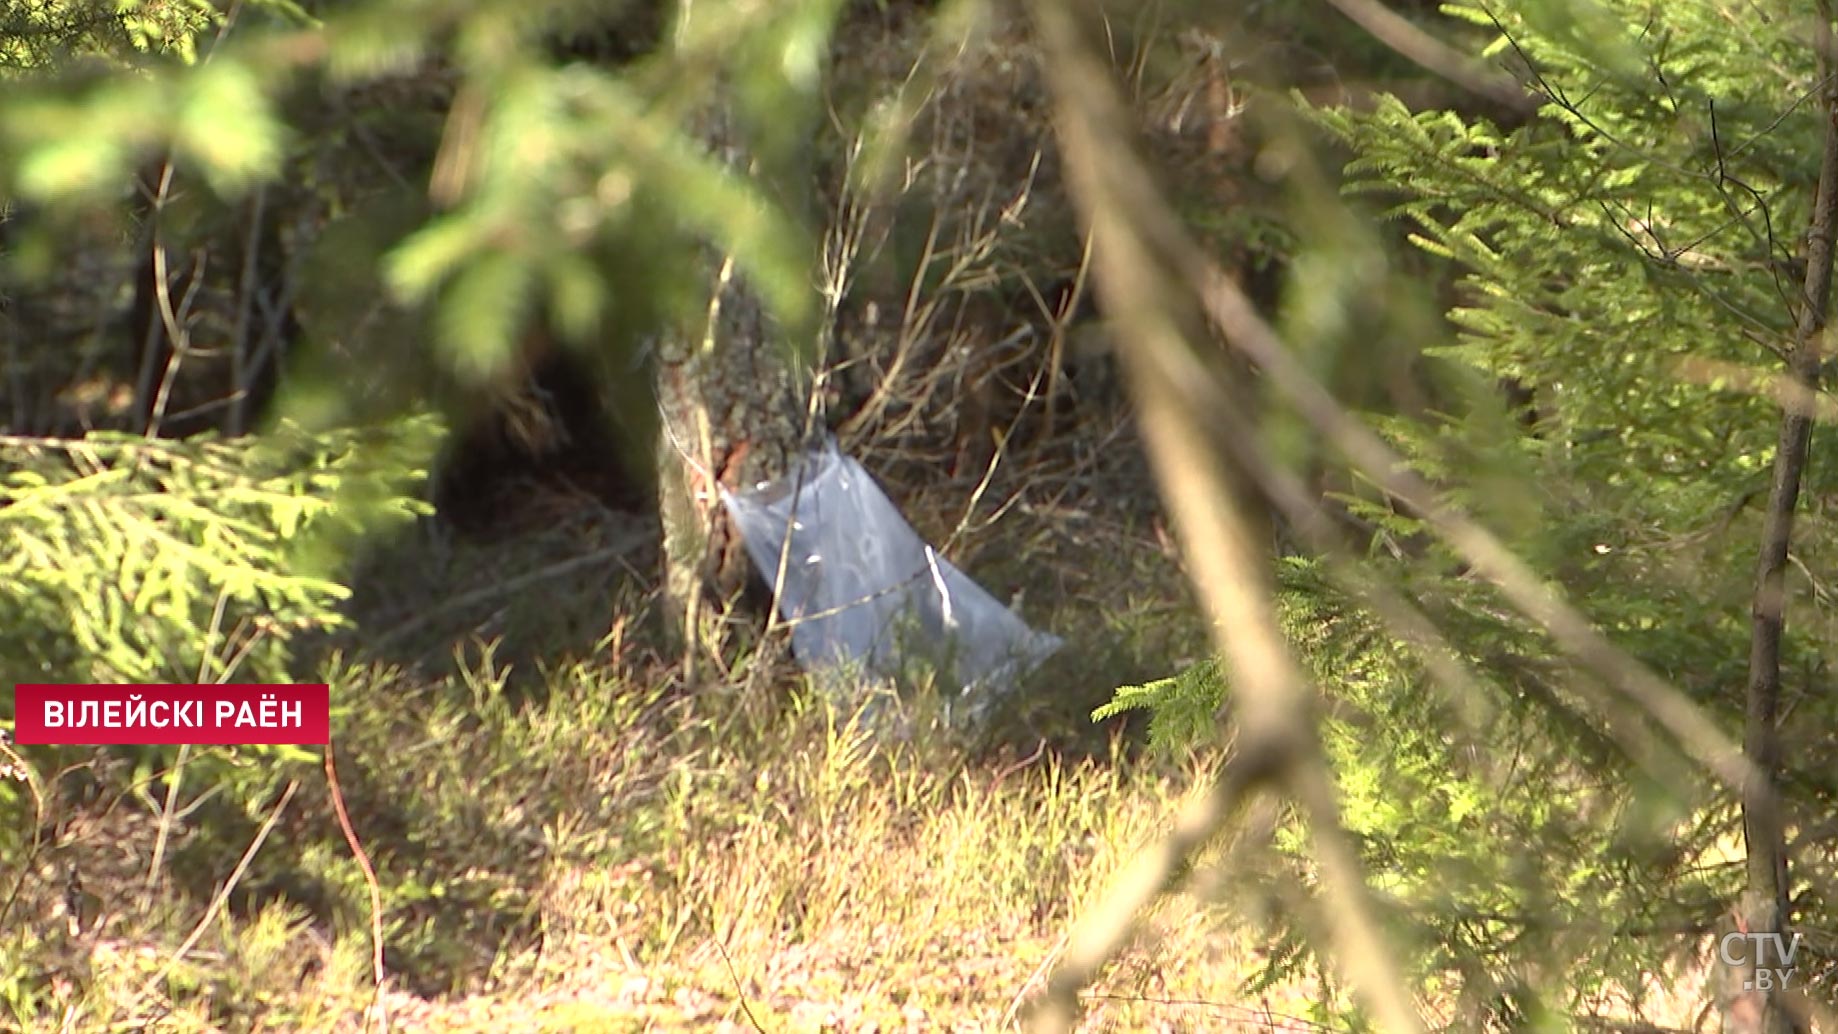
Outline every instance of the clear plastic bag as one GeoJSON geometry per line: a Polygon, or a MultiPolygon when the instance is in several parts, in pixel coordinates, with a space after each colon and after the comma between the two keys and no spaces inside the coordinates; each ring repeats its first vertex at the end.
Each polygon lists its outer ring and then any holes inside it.
{"type": "Polygon", "coordinates": [[[910,660],[923,659],[949,675],[962,694],[965,711],[973,717],[1064,644],[1060,638],[1033,629],[924,542],[860,464],[843,454],[830,438],[783,479],[722,496],[750,555],[768,585],[778,584],[782,554],[785,566],[779,598],[780,617],[791,626],[793,654],[807,671],[859,670],[885,676],[897,674],[910,660]]]}

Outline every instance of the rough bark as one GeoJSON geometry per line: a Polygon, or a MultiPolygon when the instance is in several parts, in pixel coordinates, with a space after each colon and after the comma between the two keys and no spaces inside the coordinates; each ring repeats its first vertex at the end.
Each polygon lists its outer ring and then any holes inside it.
{"type": "MultiPolygon", "coordinates": [[[[1808,456],[1812,424],[1811,406],[1804,403],[1817,391],[1833,266],[1834,227],[1838,225],[1838,84],[1833,81],[1831,14],[1828,3],[1821,3],[1817,44],[1825,120],[1823,153],[1815,203],[1807,236],[1804,290],[1788,372],[1792,389],[1782,417],[1760,547],[1752,609],[1751,648],[1745,707],[1745,750],[1757,772],[1744,786],[1743,815],[1746,846],[1746,887],[1738,926],[1750,934],[1786,934],[1790,918],[1788,862],[1774,777],[1779,765],[1778,715],[1781,690],[1780,662],[1785,616],[1785,576],[1797,504],[1808,456]]],[[[1726,1034],[1781,1034],[1794,1026],[1771,993],[1752,986],[1731,997],[1723,1013],[1726,1034]]]]}
{"type": "MultiPolygon", "coordinates": [[[[698,319],[687,319],[655,344],[655,372],[662,431],[659,436],[659,487],[666,588],[682,633],[697,637],[708,630],[704,601],[733,602],[752,578],[748,558],[721,504],[718,486],[732,491],[781,476],[805,443],[807,410],[800,381],[759,300],[729,255],[709,249],[708,306],[698,319]]],[[[747,159],[730,122],[717,112],[702,133],[713,151],[735,169],[747,169],[747,159]]]]}
{"type": "Polygon", "coordinates": [[[665,425],[660,440],[660,489],[668,592],[686,608],[705,594],[726,600],[743,588],[748,577],[747,559],[721,508],[717,485],[734,490],[781,476],[803,444],[803,408],[795,377],[773,340],[757,299],[731,270],[718,276],[707,335],[676,334],[659,343],[657,351],[658,398],[665,425]]]}

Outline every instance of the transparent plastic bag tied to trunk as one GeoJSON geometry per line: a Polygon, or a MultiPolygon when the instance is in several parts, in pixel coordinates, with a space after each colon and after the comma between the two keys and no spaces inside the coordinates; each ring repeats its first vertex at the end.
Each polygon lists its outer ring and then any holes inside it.
{"type": "Polygon", "coordinates": [[[785,477],[747,491],[724,493],[724,502],[741,533],[749,555],[769,586],[778,583],[782,550],[785,568],[779,596],[779,614],[791,626],[793,655],[808,672],[857,670],[890,677],[918,658],[950,676],[963,697],[959,705],[972,719],[985,710],[993,696],[1012,689],[1018,680],[1064,644],[1058,637],[1034,630],[922,540],[861,465],[843,454],[829,439],[785,477]]]}

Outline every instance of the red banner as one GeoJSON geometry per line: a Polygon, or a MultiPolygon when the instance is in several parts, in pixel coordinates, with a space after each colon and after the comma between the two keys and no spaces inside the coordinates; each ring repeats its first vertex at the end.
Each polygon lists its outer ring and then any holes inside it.
{"type": "Polygon", "coordinates": [[[329,687],[325,684],[84,684],[80,685],[20,684],[15,686],[15,739],[22,744],[119,745],[191,744],[198,745],[324,745],[329,739],[329,687]]]}

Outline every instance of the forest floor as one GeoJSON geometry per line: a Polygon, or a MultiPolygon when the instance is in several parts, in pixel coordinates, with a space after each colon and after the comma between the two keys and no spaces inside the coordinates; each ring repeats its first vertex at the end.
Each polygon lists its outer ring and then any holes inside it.
{"type": "MultiPolygon", "coordinates": [[[[339,772],[385,892],[389,1030],[444,1032],[702,1030],[1005,1030],[1062,948],[1067,924],[1128,855],[1158,831],[1197,771],[1104,757],[1073,760],[1053,754],[973,760],[918,731],[909,743],[884,743],[821,700],[804,695],[768,724],[723,720],[696,702],[577,670],[556,675],[549,700],[534,707],[487,706],[469,729],[433,694],[461,686],[408,686],[377,671],[364,691],[390,690],[401,712],[434,718],[432,734],[343,748],[339,772]],[[391,802],[404,813],[393,831],[381,814],[391,802]]],[[[85,891],[103,900],[91,927],[62,943],[47,1030],[358,1031],[374,1011],[366,904],[320,787],[301,789],[242,881],[253,891],[285,878],[339,884],[332,922],[287,899],[249,900],[213,921],[183,963],[172,965],[189,930],[208,917],[209,882],[224,880],[242,851],[217,831],[209,848],[185,827],[161,877],[181,890],[139,907],[158,821],[137,802],[72,824],[60,843],[61,862],[82,868],[85,891]]],[[[1305,1027],[1306,1003],[1293,994],[1239,995],[1252,959],[1207,909],[1188,903],[1163,910],[1156,947],[1132,953],[1090,994],[1090,1030],[1191,1030],[1305,1027]]],[[[65,925],[55,893],[25,904],[50,931],[65,925]]],[[[500,684],[481,670],[472,686],[489,694],[500,684]]]]}
{"type": "MultiPolygon", "coordinates": [[[[32,859],[11,919],[31,932],[0,986],[0,1026],[67,1031],[251,1032],[462,1031],[986,1031],[1011,1029],[1065,947],[1067,932],[1132,854],[1165,830],[1182,797],[1204,782],[1210,760],[1149,754],[1133,724],[1092,725],[1088,713],[1118,685],[1166,674],[1202,647],[1179,567],[1142,498],[1088,469],[1073,483],[994,479],[987,499],[964,510],[962,491],[908,494],[908,511],[929,541],[951,541],[974,575],[1069,642],[994,727],[974,736],[946,726],[926,685],[864,686],[847,699],[815,690],[775,647],[703,656],[691,682],[683,658],[658,652],[643,521],[587,508],[493,543],[464,543],[427,527],[375,557],[355,603],[363,619],[349,641],[328,644],[320,665],[334,692],[336,776],[380,897],[341,832],[327,776],[315,757],[277,766],[271,790],[232,805],[215,787],[227,759],[200,752],[172,798],[132,790],[154,776],[99,757],[57,808],[54,838],[32,859]],[[375,995],[374,921],[383,933],[385,994],[375,995]]],[[[1252,981],[1278,949],[1263,936],[1272,898],[1228,881],[1202,880],[1209,890],[1170,898],[1148,919],[1145,937],[1084,994],[1086,1031],[1325,1030],[1316,1002],[1324,984],[1306,969],[1262,986],[1252,981]]],[[[1689,971],[1647,1003],[1638,1020],[1679,1031],[1701,1018],[1701,976],[1689,971]]],[[[1103,470],[1142,470],[1113,456],[1103,470]]]]}
{"type": "MultiPolygon", "coordinates": [[[[358,1030],[381,1012],[395,1031],[990,1030],[1008,1028],[1063,948],[1068,924],[1132,852],[1155,836],[1207,765],[1141,756],[1123,727],[1097,730],[1085,715],[1120,679],[1165,673],[1114,651],[1168,657],[1178,611],[1135,613],[1135,632],[1061,623],[1079,610],[1115,627],[1122,609],[1082,607],[1074,585],[1055,607],[1037,590],[1031,616],[1078,643],[1046,678],[1062,688],[1046,713],[1012,718],[1041,735],[966,735],[944,725],[926,688],[870,687],[851,700],[819,692],[772,650],[720,660],[691,688],[681,659],[650,650],[642,580],[606,586],[613,559],[588,569],[567,562],[630,539],[627,519],[607,515],[484,547],[427,536],[381,562],[359,601],[381,631],[358,638],[398,644],[393,659],[323,660],[336,708],[336,775],[382,894],[387,993],[374,997],[369,884],[339,830],[325,772],[311,763],[286,766],[292,797],[268,793],[242,813],[211,799],[210,756],[195,756],[176,800],[121,791],[139,781],[117,761],[100,760],[95,799],[68,801],[14,915],[44,932],[10,997],[53,1005],[39,1019],[61,1030],[358,1030]],[[598,637],[580,662],[538,660],[562,637],[593,635],[598,637]],[[496,594],[511,572],[551,572],[548,583],[496,594]],[[401,562],[424,574],[412,592],[401,562]]],[[[1306,1027],[1307,1002],[1293,993],[1239,994],[1254,960],[1212,907],[1189,901],[1168,906],[1154,919],[1155,942],[1123,960],[1089,996],[1090,1029],[1145,1030],[1306,1027]]],[[[1145,528],[1142,549],[1177,586],[1178,573],[1145,528]]]]}

